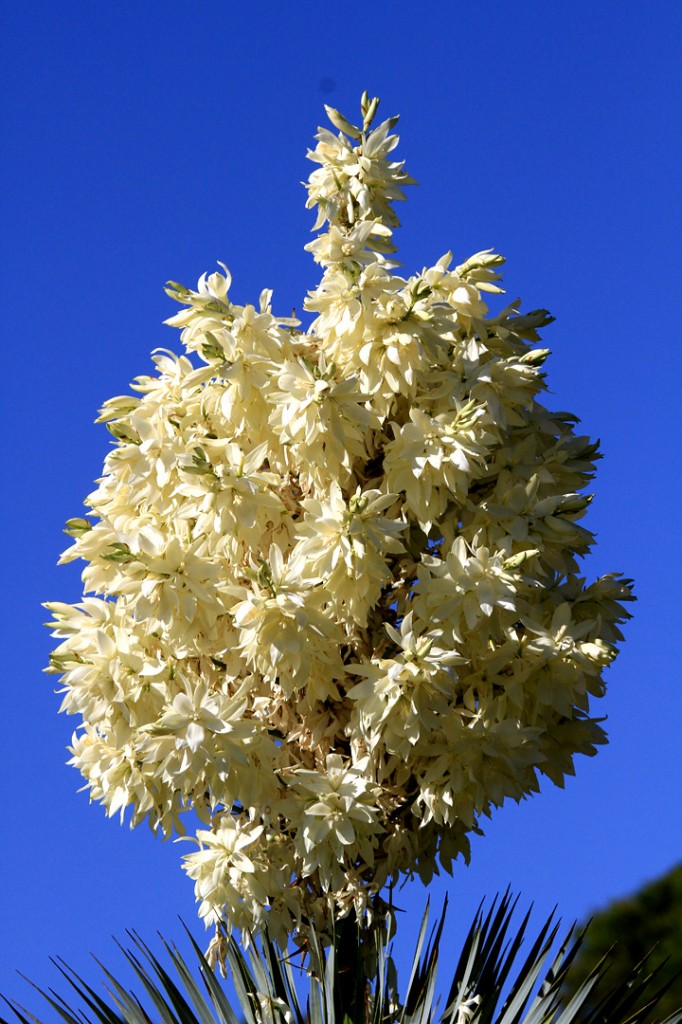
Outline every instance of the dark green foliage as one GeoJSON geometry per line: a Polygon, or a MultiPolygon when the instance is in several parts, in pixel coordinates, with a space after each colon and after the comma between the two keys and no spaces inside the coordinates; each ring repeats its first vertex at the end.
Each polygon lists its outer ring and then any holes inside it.
{"type": "Polygon", "coordinates": [[[614,903],[595,915],[591,922],[579,954],[565,986],[568,997],[578,989],[593,967],[600,959],[605,958],[608,970],[603,981],[597,990],[620,983],[631,976],[635,967],[649,954],[648,962],[652,968],[660,967],[660,980],[671,985],[659,1003],[659,1012],[671,1014],[682,1005],[682,863],[663,877],[645,886],[631,897],[614,903]]]}
{"type": "MultiPolygon", "coordinates": [[[[51,992],[42,994],[53,1010],[52,1020],[69,1024],[341,1024],[652,1024],[665,1020],[655,1007],[662,990],[661,977],[646,964],[634,969],[624,982],[607,984],[598,998],[593,996],[602,968],[597,966],[576,988],[572,998],[562,1006],[562,997],[583,938],[570,932],[559,949],[549,958],[559,927],[550,917],[534,939],[526,939],[528,915],[520,925],[511,928],[515,902],[506,894],[487,911],[478,911],[456,964],[446,962],[440,966],[451,980],[445,1000],[435,997],[439,960],[445,956],[440,947],[444,914],[429,933],[427,912],[422,923],[407,987],[399,997],[396,972],[384,932],[360,933],[346,922],[340,924],[335,944],[323,951],[314,932],[310,937],[306,975],[293,969],[290,958],[281,956],[268,939],[244,953],[234,940],[226,940],[226,963],[237,997],[232,1002],[193,939],[192,967],[175,948],[166,945],[164,959],[170,961],[171,973],[137,936],[131,934],[132,946],[123,952],[141,984],[142,999],[126,989],[103,967],[109,993],[106,1001],[64,965],[56,965],[78,997],[73,1004],[51,992]]],[[[9,1004],[19,1024],[40,1024],[40,1020],[15,1003],[9,1004]]],[[[682,1012],[668,1018],[665,1024],[682,1024],[682,1012]]]]}

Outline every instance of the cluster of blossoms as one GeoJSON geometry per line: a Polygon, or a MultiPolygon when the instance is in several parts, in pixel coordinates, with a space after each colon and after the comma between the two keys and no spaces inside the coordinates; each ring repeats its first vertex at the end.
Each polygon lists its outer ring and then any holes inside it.
{"type": "Polygon", "coordinates": [[[543,310],[521,314],[517,302],[490,316],[483,295],[499,292],[501,257],[485,251],[452,268],[450,253],[409,279],[396,274],[391,233],[398,223],[393,207],[411,180],[392,154],[394,118],[370,130],[378,101],[363,96],[360,128],[329,110],[338,134],[320,129],[307,191],[321,232],[308,247],[323,270],[321,282],[304,303],[316,317],[306,332],[295,319],[275,316],[267,290],[256,306],[232,303],[228,270],[200,278],[197,292],[172,283],[168,291],[184,308],[167,323],[181,328],[186,354],[156,353],[156,372],[132,383],[137,396],[113,398],[101,412],[115,440],[97,488],[87,499],[91,517],[66,524],[75,541],[61,560],[84,559],[85,599],[77,605],[49,604],[58,645],[50,667],[62,675],[64,711],[83,718],[72,740],[72,762],[85,777],[91,798],[166,835],[183,832],[188,811],[198,848],[183,858],[206,920],[257,932],[266,923],[279,940],[313,922],[322,932],[331,915],[368,912],[384,886],[415,873],[424,880],[469,852],[469,835],[493,808],[536,791],[542,775],[561,785],[576,753],[591,754],[605,737],[588,704],[603,693],[602,672],[613,658],[630,586],[613,574],[587,585],[578,567],[593,538],[579,522],[590,500],[582,492],[593,473],[597,445],[574,432],[576,418],[542,406],[544,358],[536,330],[551,320],[543,310]]]}

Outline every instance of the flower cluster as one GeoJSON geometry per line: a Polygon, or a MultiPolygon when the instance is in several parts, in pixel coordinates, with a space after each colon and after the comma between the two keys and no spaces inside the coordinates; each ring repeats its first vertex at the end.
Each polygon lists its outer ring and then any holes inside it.
{"type": "Polygon", "coordinates": [[[304,304],[315,316],[309,329],[274,314],[267,290],[255,306],[232,303],[228,271],[201,277],[196,292],[171,282],[168,293],[184,308],[168,322],[181,329],[186,354],[156,353],[156,371],[133,382],[134,395],[108,400],[101,414],[115,440],[85,517],[66,524],[74,541],[61,560],[85,559],[83,602],[49,605],[58,639],[50,668],[62,676],[64,711],[82,717],[72,742],[72,762],[84,776],[92,799],[166,835],[183,832],[189,815],[198,848],[183,858],[206,920],[285,937],[312,922],[322,931],[331,914],[367,913],[385,885],[417,873],[424,881],[469,851],[469,835],[495,807],[537,791],[542,775],[561,785],[577,753],[592,754],[605,737],[589,706],[604,690],[602,671],[613,659],[630,585],[612,574],[587,585],[578,568],[593,539],[581,520],[598,448],[575,430],[576,418],[542,406],[545,356],[537,331],[552,319],[542,310],[522,314],[517,303],[490,315],[485,293],[498,293],[502,258],[486,250],[453,267],[450,254],[408,279],[396,273],[392,235],[398,223],[393,206],[411,180],[392,154],[394,118],[371,130],[378,101],[363,96],[360,127],[328,110],[338,134],[320,130],[308,192],[321,234],[308,247],[323,271],[320,283],[304,304]]]}

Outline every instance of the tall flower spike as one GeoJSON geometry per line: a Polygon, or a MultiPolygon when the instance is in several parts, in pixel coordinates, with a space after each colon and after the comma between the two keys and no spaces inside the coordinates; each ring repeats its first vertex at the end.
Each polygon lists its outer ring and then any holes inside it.
{"type": "Polygon", "coordinates": [[[398,136],[388,134],[398,121],[398,117],[389,118],[374,129],[370,127],[379,105],[378,97],[371,100],[364,93],[361,102],[362,126],[357,128],[335,109],[326,106],[327,116],[340,133],[336,135],[321,127],[317,135],[318,145],[307,157],[322,166],[309,177],[307,206],[319,208],[314,230],[318,230],[327,222],[329,226],[327,231],[305,247],[322,266],[340,266],[349,271],[362,267],[373,258],[370,254],[391,253],[397,249],[392,241],[392,229],[400,225],[392,206],[393,202],[407,199],[402,187],[416,182],[403,170],[404,164],[387,159],[399,140],[398,136]]]}
{"type": "Polygon", "coordinates": [[[590,704],[604,693],[603,672],[615,656],[631,586],[613,573],[587,585],[580,566],[594,539],[583,523],[597,446],[575,432],[576,418],[543,407],[545,350],[537,332],[551,320],[543,310],[521,315],[517,303],[491,316],[485,298],[500,291],[501,256],[485,250],[453,268],[450,253],[407,279],[386,259],[398,221],[392,208],[412,179],[393,160],[395,117],[372,129],[378,103],[364,94],[359,126],[329,110],[337,134],[320,129],[307,194],[323,232],[309,247],[324,271],[305,305],[317,316],[306,334],[295,319],[275,315],[267,289],[252,306],[232,302],[228,270],[202,276],[196,291],[171,282],[168,292],[183,308],[167,322],[180,329],[185,355],[156,352],[153,371],[132,383],[135,395],[110,399],[100,414],[115,440],[85,517],[69,519],[66,530],[73,542],[61,560],[85,560],[83,602],[49,604],[57,645],[49,669],[61,676],[64,712],[79,717],[70,753],[93,798],[135,825],[145,820],[162,834],[182,833],[190,810],[200,823],[184,861],[205,921],[257,932],[266,925],[280,942],[312,925],[329,936],[333,917],[382,915],[382,887],[415,874],[427,883],[433,872],[469,855],[469,835],[494,808],[536,792],[543,776],[561,786],[577,753],[592,754],[605,737],[590,704]]]}

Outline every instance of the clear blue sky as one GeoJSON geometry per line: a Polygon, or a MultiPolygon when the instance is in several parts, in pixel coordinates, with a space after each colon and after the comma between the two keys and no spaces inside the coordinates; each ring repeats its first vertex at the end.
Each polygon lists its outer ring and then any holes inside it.
{"type": "MultiPolygon", "coordinates": [[[[510,885],[543,912],[554,906],[570,921],[668,869],[681,858],[680,485],[679,310],[682,6],[674,0],[524,0],[363,3],[275,2],[28,0],[2,4],[3,232],[2,516],[3,520],[3,869],[0,873],[0,992],[26,997],[17,967],[42,984],[57,980],[47,956],[58,953],[95,978],[87,951],[112,961],[111,934],[179,935],[178,914],[200,935],[190,883],[178,867],[182,848],[121,828],[88,802],[64,750],[75,722],[58,716],[53,677],[41,676],[50,645],[40,601],[79,599],[78,569],[56,569],[64,519],[78,514],[108,447],[108,432],[91,424],[99,404],[148,369],[151,348],[177,345],[177,334],[160,324],[174,309],[161,288],[168,277],[190,284],[221,259],[233,270],[235,300],[252,301],[263,287],[274,287],[276,308],[287,314],[316,282],[316,267],[303,249],[312,225],[300,183],[312,168],[304,157],[327,102],[353,113],[363,88],[382,97],[384,114],[402,113],[400,154],[421,184],[402,208],[401,257],[409,273],[452,249],[458,260],[490,245],[508,256],[507,294],[523,296],[525,308],[548,307],[558,319],[546,332],[553,405],[576,412],[604,449],[588,524],[599,536],[587,575],[619,569],[636,579],[639,600],[603,704],[612,743],[593,760],[580,759],[576,779],[521,806],[504,807],[450,883],[452,935],[482,897],[510,885]]],[[[403,937],[415,926],[425,893],[418,884],[404,892],[403,937]]]]}

